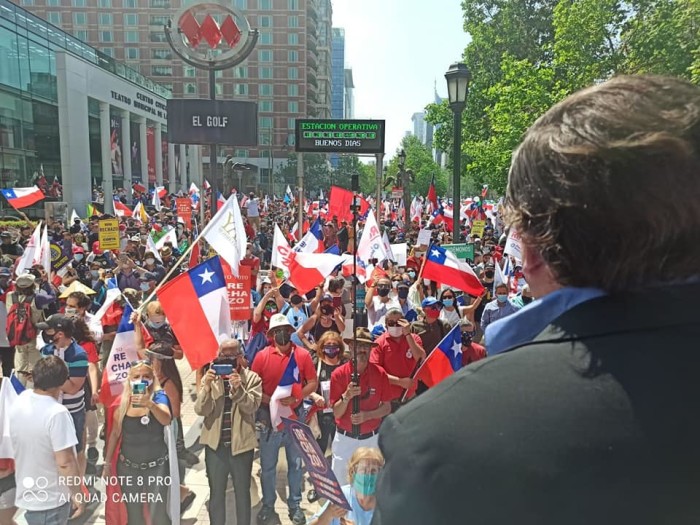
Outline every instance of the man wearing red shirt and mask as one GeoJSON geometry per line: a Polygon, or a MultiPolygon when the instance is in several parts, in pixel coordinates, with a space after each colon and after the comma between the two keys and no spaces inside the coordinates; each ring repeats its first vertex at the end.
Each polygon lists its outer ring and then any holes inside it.
{"type": "Polygon", "coordinates": [[[411,333],[410,323],[404,319],[401,309],[392,308],[387,312],[385,320],[386,332],[377,339],[377,346],[372,350],[370,361],[382,367],[388,375],[391,386],[390,391],[391,395],[392,411],[397,410],[400,405],[404,390],[408,390],[407,400],[415,395],[416,385],[412,375],[416,366],[426,355],[420,336],[411,333]]]}
{"type": "Polygon", "coordinates": [[[387,373],[379,366],[370,362],[370,353],[377,343],[373,342],[369,330],[365,328],[357,328],[355,341],[351,338],[343,339],[357,358],[357,365],[359,376],[359,385],[352,382],[353,364],[352,359],[335,369],[331,376],[331,386],[330,401],[336,421],[336,433],[332,445],[332,469],[338,480],[347,480],[347,463],[356,449],[360,447],[378,447],[378,432],[382,419],[391,412],[391,387],[387,373]],[[360,396],[360,410],[358,414],[352,414],[353,398],[360,396]],[[359,435],[354,435],[352,430],[353,423],[360,426],[359,435]]]}

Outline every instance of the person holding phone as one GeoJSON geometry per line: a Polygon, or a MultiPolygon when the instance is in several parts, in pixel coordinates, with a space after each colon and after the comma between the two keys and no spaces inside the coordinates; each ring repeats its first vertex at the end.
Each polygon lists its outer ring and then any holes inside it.
{"type": "Polygon", "coordinates": [[[205,374],[195,404],[195,412],[204,418],[200,442],[205,448],[205,462],[210,491],[208,511],[211,525],[222,525],[226,524],[226,493],[227,479],[231,478],[235,493],[236,523],[251,523],[251,502],[250,491],[254,450],[257,445],[255,429],[255,413],[262,400],[262,381],[260,376],[247,367],[240,342],[232,338],[220,343],[218,355],[205,374]]]}
{"type": "Polygon", "coordinates": [[[115,489],[116,476],[125,481],[119,487],[124,496],[129,525],[146,524],[144,502],[148,502],[151,525],[171,525],[171,520],[167,512],[169,487],[166,482],[170,477],[168,448],[165,439],[164,427],[171,423],[170,401],[161,387],[150,360],[139,360],[131,364],[119,405],[115,410],[108,439],[103,475],[107,480],[108,501],[122,501],[115,489]],[[161,479],[161,483],[148,483],[148,479],[161,479]]]}

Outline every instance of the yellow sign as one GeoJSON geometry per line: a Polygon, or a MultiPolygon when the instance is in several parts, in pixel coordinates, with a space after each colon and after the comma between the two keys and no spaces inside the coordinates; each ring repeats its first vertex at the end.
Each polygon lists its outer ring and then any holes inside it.
{"type": "Polygon", "coordinates": [[[480,238],[483,237],[484,232],[486,225],[486,221],[482,220],[475,220],[472,224],[471,231],[471,235],[476,235],[480,238]]]}
{"type": "Polygon", "coordinates": [[[99,221],[99,232],[98,236],[100,248],[102,250],[118,250],[120,247],[119,222],[117,218],[113,219],[103,219],[99,221]]]}

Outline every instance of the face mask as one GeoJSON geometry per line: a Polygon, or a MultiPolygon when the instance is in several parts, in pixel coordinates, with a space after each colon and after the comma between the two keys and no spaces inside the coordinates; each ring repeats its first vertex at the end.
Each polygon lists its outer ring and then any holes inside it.
{"type": "Polygon", "coordinates": [[[291,304],[296,306],[302,303],[303,301],[300,295],[295,295],[290,298],[290,302],[291,304]]]}
{"type": "Polygon", "coordinates": [[[395,290],[398,286],[399,282],[397,281],[394,281],[392,282],[392,286],[395,290]]]}
{"type": "Polygon", "coordinates": [[[65,315],[70,316],[77,316],[78,314],[78,309],[73,307],[66,307],[65,310],[65,315]]]}
{"type": "Polygon", "coordinates": [[[79,262],[83,260],[84,256],[83,254],[77,253],[79,254],[75,254],[74,259],[78,262],[79,262]]]}
{"type": "Polygon", "coordinates": [[[56,333],[52,334],[47,334],[46,332],[42,332],[42,338],[45,344],[56,344],[57,335],[56,333]]]}
{"type": "Polygon", "coordinates": [[[157,329],[161,327],[165,324],[165,318],[159,316],[148,320],[148,325],[153,328],[157,329]]]}
{"type": "Polygon", "coordinates": [[[444,307],[452,307],[454,303],[454,300],[452,299],[443,299],[442,302],[444,307]]]}
{"type": "Polygon", "coordinates": [[[408,272],[407,272],[409,276],[411,279],[415,279],[416,275],[416,273],[412,271],[408,272]]]}
{"type": "Polygon", "coordinates": [[[396,338],[401,337],[403,330],[403,328],[399,326],[395,326],[391,327],[388,327],[387,331],[391,337],[395,337],[396,338]]]}
{"type": "Polygon", "coordinates": [[[485,278],[490,279],[494,277],[494,272],[490,271],[488,271],[484,273],[485,278]]]}
{"type": "Polygon", "coordinates": [[[389,293],[389,288],[379,288],[378,287],[377,292],[380,297],[387,297],[389,293]]]}
{"type": "Polygon", "coordinates": [[[471,344],[472,340],[472,333],[474,332],[462,332],[461,335],[461,344],[465,346],[467,346],[471,344]]]}
{"type": "Polygon", "coordinates": [[[153,258],[148,258],[144,261],[149,265],[153,265],[155,263],[155,259],[153,258]]]}
{"type": "Polygon", "coordinates": [[[528,297],[522,296],[522,300],[523,304],[528,304],[532,302],[533,300],[533,298],[532,297],[528,297]]]}
{"type": "Polygon", "coordinates": [[[143,283],[140,283],[140,287],[141,291],[145,291],[144,292],[149,290],[149,284],[145,282],[141,282],[143,283]]]}
{"type": "Polygon", "coordinates": [[[403,288],[398,290],[398,297],[402,299],[406,299],[409,293],[409,290],[405,288],[403,288]]]}
{"type": "Polygon", "coordinates": [[[291,339],[291,334],[289,334],[287,330],[278,330],[274,335],[274,342],[280,346],[285,346],[290,343],[291,339]]]}
{"type": "Polygon", "coordinates": [[[97,270],[90,270],[90,275],[91,273],[92,278],[97,279],[99,276],[99,271],[97,270]]]}
{"type": "Polygon", "coordinates": [[[142,241],[146,241],[147,239],[147,235],[140,235],[141,242],[142,241]]]}
{"type": "Polygon", "coordinates": [[[338,356],[340,352],[340,347],[338,346],[324,346],[323,349],[324,354],[330,358],[334,358],[338,356]]]}
{"type": "Polygon", "coordinates": [[[362,496],[373,496],[376,491],[377,482],[378,474],[363,474],[357,473],[353,478],[353,487],[357,493],[362,496]]]}
{"type": "Polygon", "coordinates": [[[504,303],[506,302],[508,297],[507,294],[497,294],[497,298],[498,302],[504,303]]]}
{"type": "Polygon", "coordinates": [[[436,319],[440,316],[440,311],[435,309],[425,309],[425,314],[428,319],[436,319]]]}

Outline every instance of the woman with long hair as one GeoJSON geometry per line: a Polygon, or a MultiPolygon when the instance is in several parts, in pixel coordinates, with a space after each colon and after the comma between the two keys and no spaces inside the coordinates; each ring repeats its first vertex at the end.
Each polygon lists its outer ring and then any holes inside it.
{"type": "Polygon", "coordinates": [[[139,525],[149,523],[153,525],[171,525],[171,519],[167,511],[170,474],[168,447],[165,440],[164,426],[171,424],[170,403],[149,360],[140,360],[132,363],[128,373],[120,403],[114,412],[107,445],[106,461],[102,475],[107,479],[108,502],[125,502],[128,525],[139,525]],[[148,482],[155,479],[160,482],[148,482]]]}
{"type": "Polygon", "coordinates": [[[317,370],[319,385],[316,391],[309,396],[319,410],[317,414],[321,436],[316,440],[324,453],[332,442],[335,435],[336,426],[332,408],[330,404],[330,382],[332,372],[339,366],[344,363],[345,346],[340,333],[333,331],[328,331],[323,334],[315,345],[315,352],[312,357],[317,370]]]}

